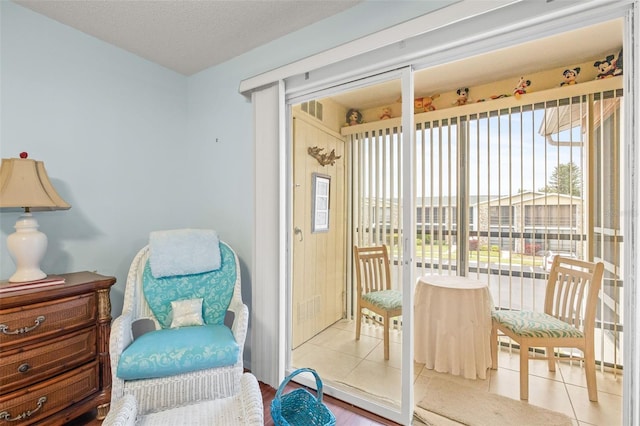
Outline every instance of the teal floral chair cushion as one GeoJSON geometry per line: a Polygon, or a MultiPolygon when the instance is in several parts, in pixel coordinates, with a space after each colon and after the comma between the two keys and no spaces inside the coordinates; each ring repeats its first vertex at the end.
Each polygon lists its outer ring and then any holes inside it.
{"type": "Polygon", "coordinates": [[[205,324],[214,325],[224,324],[224,319],[232,297],[237,275],[235,257],[231,249],[224,243],[220,243],[221,267],[216,270],[198,274],[154,278],[148,260],[143,270],[143,290],[146,301],[162,328],[169,328],[172,321],[172,315],[171,302],[181,300],[203,298],[203,319],[205,324]]]}
{"type": "Polygon", "coordinates": [[[402,307],[402,296],[401,292],[394,290],[381,290],[383,291],[370,292],[362,296],[363,299],[383,309],[387,310],[391,310],[398,309],[402,307]]]}
{"type": "Polygon", "coordinates": [[[574,327],[550,315],[544,313],[527,311],[504,311],[492,311],[492,318],[498,322],[507,329],[517,335],[527,337],[544,337],[561,338],[574,337],[583,338],[583,333],[574,327]]]}
{"type": "Polygon", "coordinates": [[[122,379],[129,380],[156,378],[191,372],[209,368],[229,366],[237,362],[240,349],[234,338],[230,329],[223,325],[205,325],[152,331],[139,337],[122,352],[117,368],[117,376],[122,379]]]}

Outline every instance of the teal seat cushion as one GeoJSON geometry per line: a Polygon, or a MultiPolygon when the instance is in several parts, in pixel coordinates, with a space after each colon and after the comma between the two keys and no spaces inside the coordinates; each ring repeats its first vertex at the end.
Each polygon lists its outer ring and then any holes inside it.
{"type": "Polygon", "coordinates": [[[239,348],[229,328],[223,325],[205,325],[152,331],[139,337],[123,351],[117,367],[117,376],[122,379],[129,380],[165,377],[173,375],[206,369],[233,365],[238,361],[239,348]]]}
{"type": "Polygon", "coordinates": [[[570,338],[574,337],[583,338],[583,333],[574,327],[550,315],[544,313],[529,311],[504,311],[492,311],[492,319],[498,322],[505,328],[518,336],[543,338],[547,337],[556,338],[570,338]]]}
{"type": "Polygon", "coordinates": [[[401,292],[394,290],[384,290],[380,291],[372,292],[366,294],[362,296],[363,299],[374,305],[386,310],[392,310],[402,308],[402,296],[401,292]]]}
{"type": "Polygon", "coordinates": [[[148,304],[163,329],[171,326],[172,317],[171,302],[181,300],[203,298],[203,310],[202,315],[205,324],[215,325],[223,324],[226,313],[233,295],[237,275],[235,255],[232,250],[225,243],[220,243],[221,267],[216,270],[198,274],[154,278],[148,260],[143,271],[143,293],[148,304]]]}

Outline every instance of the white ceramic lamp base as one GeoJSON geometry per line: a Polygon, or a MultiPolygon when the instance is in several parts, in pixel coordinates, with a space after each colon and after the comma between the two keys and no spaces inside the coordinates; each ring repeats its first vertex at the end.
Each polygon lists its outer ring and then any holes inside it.
{"type": "Polygon", "coordinates": [[[31,281],[45,278],[46,274],[40,269],[39,265],[46,251],[48,240],[46,235],[38,230],[39,225],[31,213],[24,213],[18,220],[15,226],[16,232],[8,236],[7,241],[8,250],[17,266],[16,272],[9,279],[10,282],[20,282],[31,281]]]}

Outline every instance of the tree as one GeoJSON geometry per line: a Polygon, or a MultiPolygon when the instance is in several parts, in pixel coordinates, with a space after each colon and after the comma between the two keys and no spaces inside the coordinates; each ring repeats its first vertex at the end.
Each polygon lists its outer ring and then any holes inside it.
{"type": "Polygon", "coordinates": [[[580,168],[573,161],[565,164],[559,164],[554,170],[550,177],[548,185],[545,187],[540,189],[541,192],[565,194],[575,196],[581,196],[582,179],[580,168]]]}

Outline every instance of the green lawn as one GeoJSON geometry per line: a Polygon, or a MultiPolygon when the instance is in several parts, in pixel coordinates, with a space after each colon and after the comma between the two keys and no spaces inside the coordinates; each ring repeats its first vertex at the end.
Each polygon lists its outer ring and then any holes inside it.
{"type": "MultiPolygon", "coordinates": [[[[543,256],[526,255],[517,253],[505,252],[503,256],[500,251],[480,250],[479,251],[469,251],[469,260],[483,262],[499,262],[505,264],[511,264],[531,266],[543,266],[543,256]]],[[[441,258],[444,260],[453,260],[457,258],[457,251],[455,246],[449,246],[445,244],[441,245],[436,244],[432,245],[428,244],[422,245],[417,243],[415,251],[417,258],[429,258],[433,260],[437,260],[441,258]]]]}

